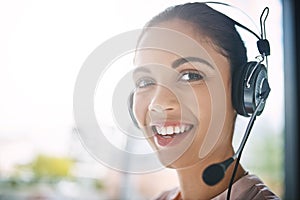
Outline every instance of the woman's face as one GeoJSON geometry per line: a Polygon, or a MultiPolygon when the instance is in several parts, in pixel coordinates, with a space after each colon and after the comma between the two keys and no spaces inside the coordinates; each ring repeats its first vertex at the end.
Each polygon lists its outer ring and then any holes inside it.
{"type": "Polygon", "coordinates": [[[187,41],[176,38],[173,43],[170,34],[158,33],[150,30],[145,32],[139,44],[139,47],[144,47],[150,44],[158,43],[159,48],[142,48],[136,52],[135,61],[136,68],[133,74],[133,77],[136,87],[133,98],[133,112],[138,123],[154,150],[156,150],[161,161],[166,166],[178,168],[188,166],[193,164],[210,153],[215,152],[223,145],[231,145],[231,138],[233,127],[235,113],[231,104],[231,87],[230,68],[228,60],[220,54],[208,39],[195,30],[192,25],[180,20],[172,20],[159,24],[159,27],[169,30],[172,30],[184,35],[202,48],[196,49],[192,46],[186,47],[187,41]],[[186,49],[179,54],[175,53],[172,48],[177,49],[186,49]],[[162,43],[166,43],[165,47],[162,43]]]}

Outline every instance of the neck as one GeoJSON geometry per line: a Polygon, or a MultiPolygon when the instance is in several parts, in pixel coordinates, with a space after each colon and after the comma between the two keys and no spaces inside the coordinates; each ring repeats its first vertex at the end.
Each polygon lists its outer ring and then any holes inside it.
{"type": "MultiPolygon", "coordinates": [[[[229,153],[224,153],[219,159],[218,161],[214,160],[202,160],[192,166],[185,168],[177,169],[177,173],[179,180],[182,198],[190,200],[199,199],[200,196],[202,200],[203,199],[210,199],[218,195],[227,189],[230,181],[235,162],[232,163],[226,171],[223,179],[218,183],[214,186],[208,186],[202,179],[202,174],[205,169],[210,165],[216,163],[221,162],[225,160],[233,155],[233,149],[231,146],[230,151],[223,151],[229,153]]],[[[242,177],[245,172],[241,166],[239,165],[237,173],[235,179],[235,181],[242,177]]]]}

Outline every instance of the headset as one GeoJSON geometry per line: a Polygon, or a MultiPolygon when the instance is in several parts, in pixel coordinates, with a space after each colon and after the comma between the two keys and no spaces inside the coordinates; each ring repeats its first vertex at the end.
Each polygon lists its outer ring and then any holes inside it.
{"type": "MultiPolygon", "coordinates": [[[[262,112],[265,106],[264,101],[258,108],[260,98],[266,100],[271,90],[268,81],[268,76],[267,71],[268,65],[267,58],[270,54],[270,48],[269,41],[266,39],[265,22],[269,12],[269,8],[267,6],[263,11],[260,17],[261,36],[259,36],[251,30],[245,26],[230,18],[229,18],[235,25],[240,27],[246,30],[253,35],[258,39],[257,43],[257,47],[260,55],[256,57],[259,61],[251,61],[244,64],[244,66],[240,67],[233,73],[232,82],[232,96],[233,106],[237,112],[239,114],[243,116],[248,117],[255,112],[258,107],[257,115],[258,117],[262,112]],[[262,63],[265,59],[267,67],[262,63]],[[264,17],[265,12],[266,16],[264,17]]],[[[221,4],[222,5],[229,6],[231,5],[223,3],[217,2],[208,2],[207,3],[221,4]]]]}
{"type": "Polygon", "coordinates": [[[139,126],[137,121],[134,115],[133,110],[133,99],[135,90],[131,92],[128,99],[128,104],[127,102],[128,106],[128,111],[132,121],[135,126],[135,127],[139,129],[139,126]]]}
{"type": "MultiPolygon", "coordinates": [[[[205,183],[212,186],[218,183],[224,176],[226,170],[235,159],[237,159],[228,188],[227,199],[230,199],[230,194],[239,161],[241,157],[243,149],[247,140],[255,120],[263,111],[265,106],[265,103],[271,90],[269,85],[267,72],[268,66],[267,56],[270,56],[270,45],[268,40],[266,39],[265,22],[269,12],[269,8],[267,6],[263,11],[260,17],[260,22],[261,32],[260,36],[258,35],[250,29],[224,14],[227,17],[237,26],[247,31],[253,35],[258,39],[257,46],[260,55],[256,57],[257,61],[249,61],[235,71],[232,78],[232,103],[234,108],[239,115],[246,117],[250,117],[250,119],[242,141],[237,151],[233,156],[222,162],[211,165],[205,169],[202,177],[205,183]],[[266,66],[262,63],[266,60],[266,66]]],[[[133,112],[133,99],[134,91],[129,95],[128,104],[128,110],[133,123],[139,128],[138,124],[133,112]]],[[[207,5],[212,4],[217,4],[232,7],[231,5],[219,2],[201,2],[207,5]]]]}

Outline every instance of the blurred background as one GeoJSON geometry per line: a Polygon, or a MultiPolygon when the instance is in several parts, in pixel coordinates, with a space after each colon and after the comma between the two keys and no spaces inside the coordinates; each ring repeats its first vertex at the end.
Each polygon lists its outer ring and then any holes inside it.
{"type": "MultiPolygon", "coordinates": [[[[188,1],[166,0],[140,1],[136,0],[90,1],[66,1],[14,0],[8,1],[0,0],[0,89],[1,93],[0,106],[0,199],[149,199],[164,190],[172,188],[178,185],[175,172],[168,169],[160,170],[156,172],[138,175],[119,172],[109,168],[96,161],[86,150],[79,140],[73,116],[73,94],[76,78],[83,63],[90,53],[103,42],[112,37],[123,32],[142,27],[149,19],[169,6],[188,1]]],[[[269,59],[269,80],[272,89],[264,113],[257,120],[245,149],[241,162],[249,172],[257,174],[279,197],[284,197],[284,135],[285,131],[284,116],[283,30],[282,25],[282,2],[278,0],[251,0],[233,1],[227,2],[243,10],[253,19],[255,24],[259,27],[259,17],[265,5],[270,8],[270,13],[266,23],[267,37],[271,44],[271,55],[269,59]]],[[[240,117],[237,121],[234,145],[238,146],[249,118],[240,117]]],[[[249,34],[241,33],[244,37],[249,53],[249,59],[253,60],[256,55],[255,42],[249,34]]],[[[110,131],[115,134],[119,131],[116,127],[111,126],[110,131]]],[[[252,29],[254,23],[241,21],[252,29]]]]}

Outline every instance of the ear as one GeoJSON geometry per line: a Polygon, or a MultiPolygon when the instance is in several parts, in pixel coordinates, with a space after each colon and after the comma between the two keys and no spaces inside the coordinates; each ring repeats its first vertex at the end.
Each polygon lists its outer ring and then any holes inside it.
{"type": "Polygon", "coordinates": [[[133,108],[133,102],[134,92],[135,91],[131,92],[128,99],[128,104],[127,102],[128,106],[128,109],[130,116],[132,120],[132,121],[137,128],[139,128],[138,123],[134,115],[133,108]]]}

